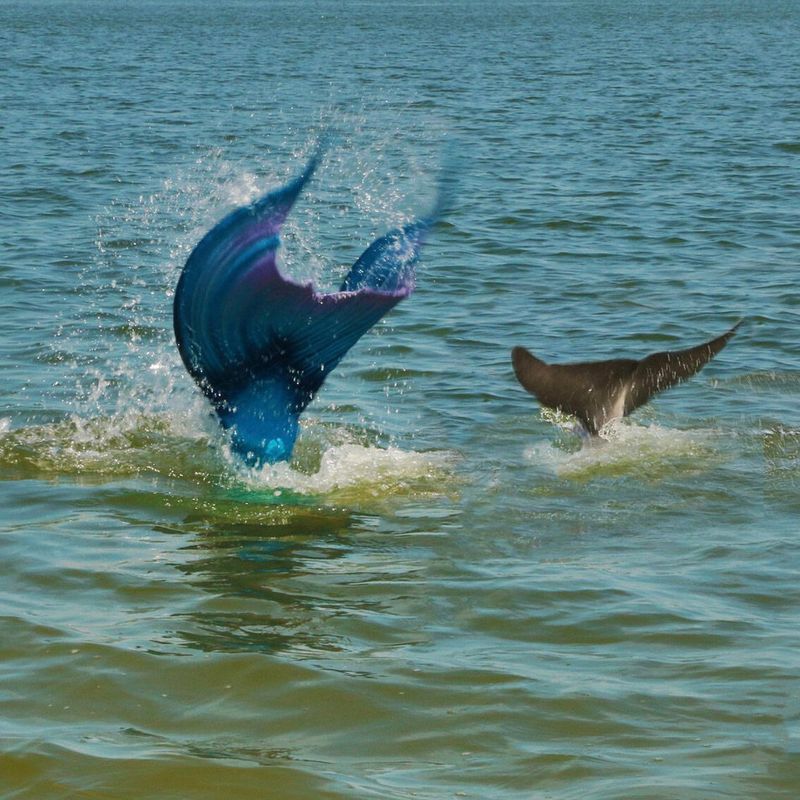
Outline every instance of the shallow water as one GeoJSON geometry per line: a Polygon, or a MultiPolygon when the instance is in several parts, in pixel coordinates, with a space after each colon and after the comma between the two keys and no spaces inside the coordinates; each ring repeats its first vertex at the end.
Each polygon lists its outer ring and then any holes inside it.
{"type": "Polygon", "coordinates": [[[797,514],[800,479],[800,352],[797,345],[800,155],[798,6],[789,2],[565,3],[457,2],[438,7],[377,3],[138,2],[11,1],[0,6],[0,275],[4,312],[0,322],[0,796],[12,798],[626,798],[793,798],[800,779],[797,514]],[[430,207],[442,169],[457,179],[450,207],[425,250],[416,292],[350,352],[308,411],[293,462],[256,472],[239,468],[174,349],[171,328],[171,294],[186,255],[215,219],[296,173],[322,131],[332,132],[332,149],[284,233],[283,269],[330,288],[376,235],[430,207]],[[747,324],[703,373],[610,429],[602,446],[584,448],[568,422],[540,409],[514,381],[508,354],[517,343],[552,361],[636,355],[711,339],[742,317],[747,324]]]}

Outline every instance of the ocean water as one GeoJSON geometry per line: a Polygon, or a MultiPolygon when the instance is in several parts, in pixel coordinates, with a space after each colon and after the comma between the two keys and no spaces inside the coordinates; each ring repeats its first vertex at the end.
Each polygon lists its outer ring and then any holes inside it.
{"type": "Polygon", "coordinates": [[[729,0],[412,3],[3,0],[0,20],[0,798],[252,798],[348,800],[426,798],[648,800],[796,797],[800,783],[800,496],[800,361],[797,276],[800,265],[800,5],[789,0],[729,0]],[[172,292],[188,251],[221,215],[294,175],[325,131],[332,143],[323,165],[286,226],[283,270],[330,289],[373,238],[430,206],[443,171],[456,183],[447,212],[424,251],[416,292],[351,351],[308,410],[293,463],[254,473],[239,468],[176,352],[171,331],[172,292]],[[509,350],[520,343],[549,361],[591,360],[689,346],[720,334],[740,318],[746,322],[731,344],[699,375],[613,427],[603,446],[584,448],[569,422],[541,410],[513,379],[509,350]]]}

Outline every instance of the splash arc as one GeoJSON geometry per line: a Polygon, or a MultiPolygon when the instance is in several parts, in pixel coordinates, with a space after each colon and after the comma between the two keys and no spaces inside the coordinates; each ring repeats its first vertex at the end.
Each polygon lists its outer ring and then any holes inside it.
{"type": "Polygon", "coordinates": [[[641,359],[616,359],[566,364],[547,364],[521,346],[512,349],[512,363],[518,382],[544,406],[564,412],[577,418],[588,435],[597,436],[601,428],[612,420],[626,416],[649,401],[653,396],[686,380],[698,372],[723,349],[739,328],[741,321],[724,334],[704,343],[684,350],[658,352],[641,359]]]}
{"type": "Polygon", "coordinates": [[[186,368],[210,402],[223,428],[230,431],[233,450],[251,467],[289,459],[299,431],[299,417],[348,350],[391,309],[413,291],[421,248],[435,219],[435,212],[387,233],[373,242],[355,263],[336,292],[321,293],[309,282],[301,284],[282,274],[277,265],[280,229],[297,199],[317,168],[321,157],[318,151],[298,177],[250,204],[232,211],[208,232],[189,255],[176,287],[173,308],[174,332],[179,353],[186,368]]]}

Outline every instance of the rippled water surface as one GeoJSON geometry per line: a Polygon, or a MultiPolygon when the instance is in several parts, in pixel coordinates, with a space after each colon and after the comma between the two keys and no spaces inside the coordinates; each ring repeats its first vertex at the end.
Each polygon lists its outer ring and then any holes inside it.
{"type": "Polygon", "coordinates": [[[799,590],[800,370],[797,273],[800,256],[800,7],[792,1],[565,2],[339,3],[11,0],[0,4],[0,285],[0,795],[4,798],[481,798],[634,799],[795,797],[800,780],[799,590]],[[308,411],[293,462],[255,473],[239,468],[173,347],[171,295],[187,253],[216,218],[295,174],[323,130],[333,139],[323,165],[285,230],[282,269],[329,289],[374,237],[429,207],[442,169],[457,181],[448,211],[425,250],[416,292],[350,352],[308,411]],[[591,360],[687,346],[720,334],[741,317],[747,321],[734,340],[700,375],[611,428],[603,445],[584,448],[569,423],[541,410],[512,377],[509,349],[520,343],[547,360],[591,360]]]}

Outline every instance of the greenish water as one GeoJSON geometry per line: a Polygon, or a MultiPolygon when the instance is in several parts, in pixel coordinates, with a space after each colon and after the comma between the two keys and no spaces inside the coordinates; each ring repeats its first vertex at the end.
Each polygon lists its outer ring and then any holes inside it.
{"type": "Polygon", "coordinates": [[[0,571],[0,798],[479,798],[634,799],[795,797],[800,784],[799,673],[800,350],[797,342],[800,160],[800,9],[794,2],[559,2],[396,6],[389,3],[117,2],[13,1],[0,4],[0,571]],[[333,129],[334,145],[285,232],[284,271],[330,288],[375,235],[429,206],[442,162],[456,163],[458,193],[424,253],[416,292],[348,355],[309,409],[293,463],[255,474],[237,467],[171,341],[171,294],[188,251],[218,217],[297,171],[320,130],[333,129]],[[567,424],[540,410],[512,377],[509,349],[520,343],[547,360],[598,359],[691,345],[721,333],[740,317],[747,323],[704,372],[615,427],[604,446],[584,449],[567,424]]]}

